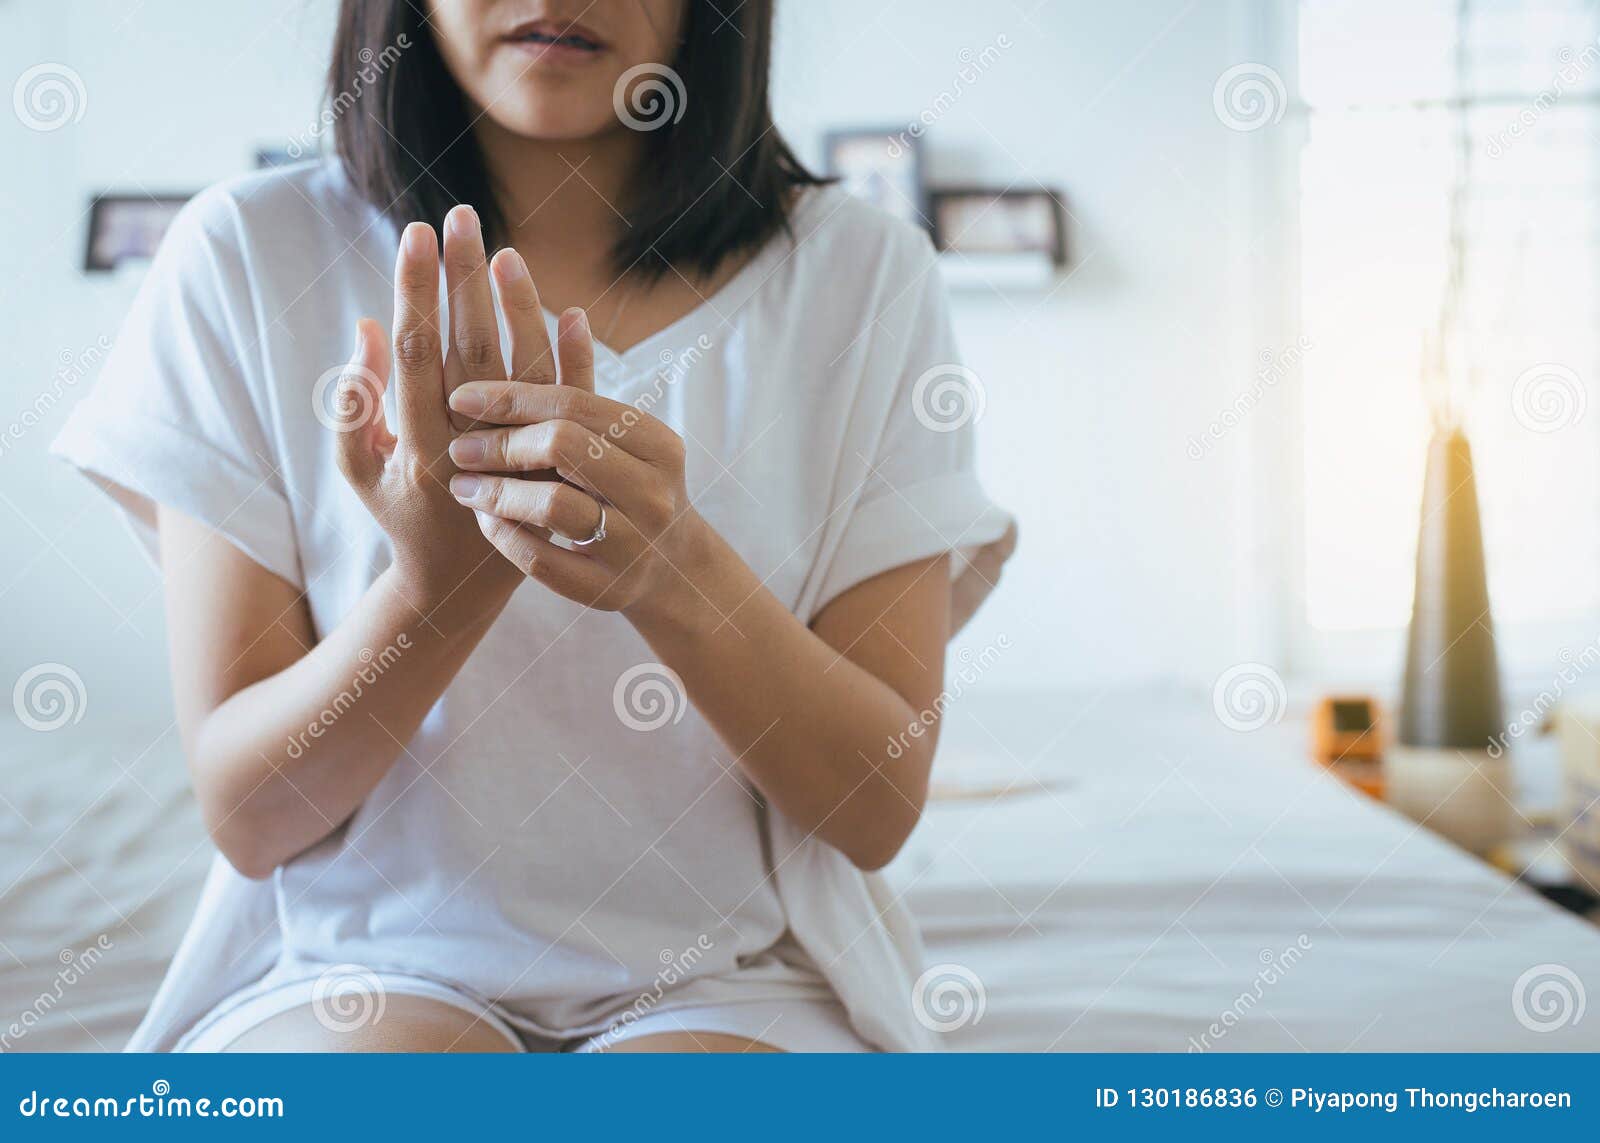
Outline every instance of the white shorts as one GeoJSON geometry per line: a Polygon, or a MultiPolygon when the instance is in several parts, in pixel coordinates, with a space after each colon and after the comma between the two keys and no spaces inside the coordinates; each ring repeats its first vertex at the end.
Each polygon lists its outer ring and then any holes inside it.
{"type": "Polygon", "coordinates": [[[381,1019],[381,999],[398,994],[439,1001],[469,1015],[500,1034],[514,1052],[597,1052],[629,1040],[661,1033],[718,1033],[755,1040],[786,1052],[827,1052],[856,1053],[872,1051],[852,1030],[841,1004],[835,999],[760,1001],[651,1010],[631,1020],[625,1017],[603,1033],[556,1042],[514,1028],[500,1007],[433,979],[390,972],[366,973],[362,984],[374,989],[371,994],[348,994],[334,1000],[318,995],[319,976],[249,988],[218,1005],[179,1041],[176,1050],[184,1052],[222,1052],[243,1035],[276,1016],[303,1006],[326,1005],[330,1027],[356,1027],[360,1021],[381,1019]]]}

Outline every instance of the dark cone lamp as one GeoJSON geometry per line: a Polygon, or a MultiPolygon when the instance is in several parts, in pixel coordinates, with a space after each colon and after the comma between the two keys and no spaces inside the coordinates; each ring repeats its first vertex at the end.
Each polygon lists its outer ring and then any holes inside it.
{"type": "Polygon", "coordinates": [[[1399,808],[1465,847],[1483,853],[1504,841],[1510,826],[1509,776],[1498,664],[1472,455],[1468,439],[1458,427],[1438,428],[1428,448],[1416,566],[1415,587],[1397,729],[1386,763],[1387,796],[1399,808]]]}

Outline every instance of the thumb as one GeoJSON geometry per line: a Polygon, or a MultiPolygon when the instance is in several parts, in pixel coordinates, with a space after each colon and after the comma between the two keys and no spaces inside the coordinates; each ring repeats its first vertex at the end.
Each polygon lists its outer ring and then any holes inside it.
{"type": "Polygon", "coordinates": [[[385,421],[383,398],[388,382],[390,364],[387,343],[377,322],[364,318],[357,323],[356,342],[352,357],[338,376],[333,404],[333,426],[337,439],[337,457],[340,471],[357,491],[369,486],[381,475],[387,453],[395,443],[385,421]]]}
{"type": "Polygon", "coordinates": [[[593,393],[595,388],[593,340],[586,312],[582,308],[574,307],[562,312],[558,322],[557,348],[559,371],[558,384],[581,389],[593,393]]]}

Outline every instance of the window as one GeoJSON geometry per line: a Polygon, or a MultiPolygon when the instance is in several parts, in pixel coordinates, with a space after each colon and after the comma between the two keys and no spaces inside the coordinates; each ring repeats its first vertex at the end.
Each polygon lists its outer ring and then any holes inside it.
{"type": "Polygon", "coordinates": [[[1600,618],[1600,408],[1588,408],[1600,367],[1597,220],[1600,216],[1600,16],[1581,0],[1411,0],[1303,0],[1299,10],[1299,79],[1306,124],[1299,171],[1299,262],[1303,384],[1302,645],[1298,650],[1314,673],[1354,646],[1394,648],[1409,616],[1423,464],[1431,424],[1421,382],[1425,340],[1437,331],[1450,268],[1452,191],[1460,197],[1462,269],[1459,323],[1446,345],[1456,378],[1471,377],[1463,418],[1474,449],[1491,587],[1504,667],[1545,673],[1559,649],[1595,639],[1600,618]]]}

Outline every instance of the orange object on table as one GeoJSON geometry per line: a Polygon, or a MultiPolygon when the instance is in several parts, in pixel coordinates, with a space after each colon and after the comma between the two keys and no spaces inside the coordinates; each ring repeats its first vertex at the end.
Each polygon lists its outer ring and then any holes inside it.
{"type": "Polygon", "coordinates": [[[1316,705],[1311,718],[1312,752],[1314,759],[1348,783],[1375,798],[1382,799],[1384,792],[1382,765],[1383,749],[1381,709],[1375,697],[1361,695],[1336,695],[1323,697],[1316,705]]]}

